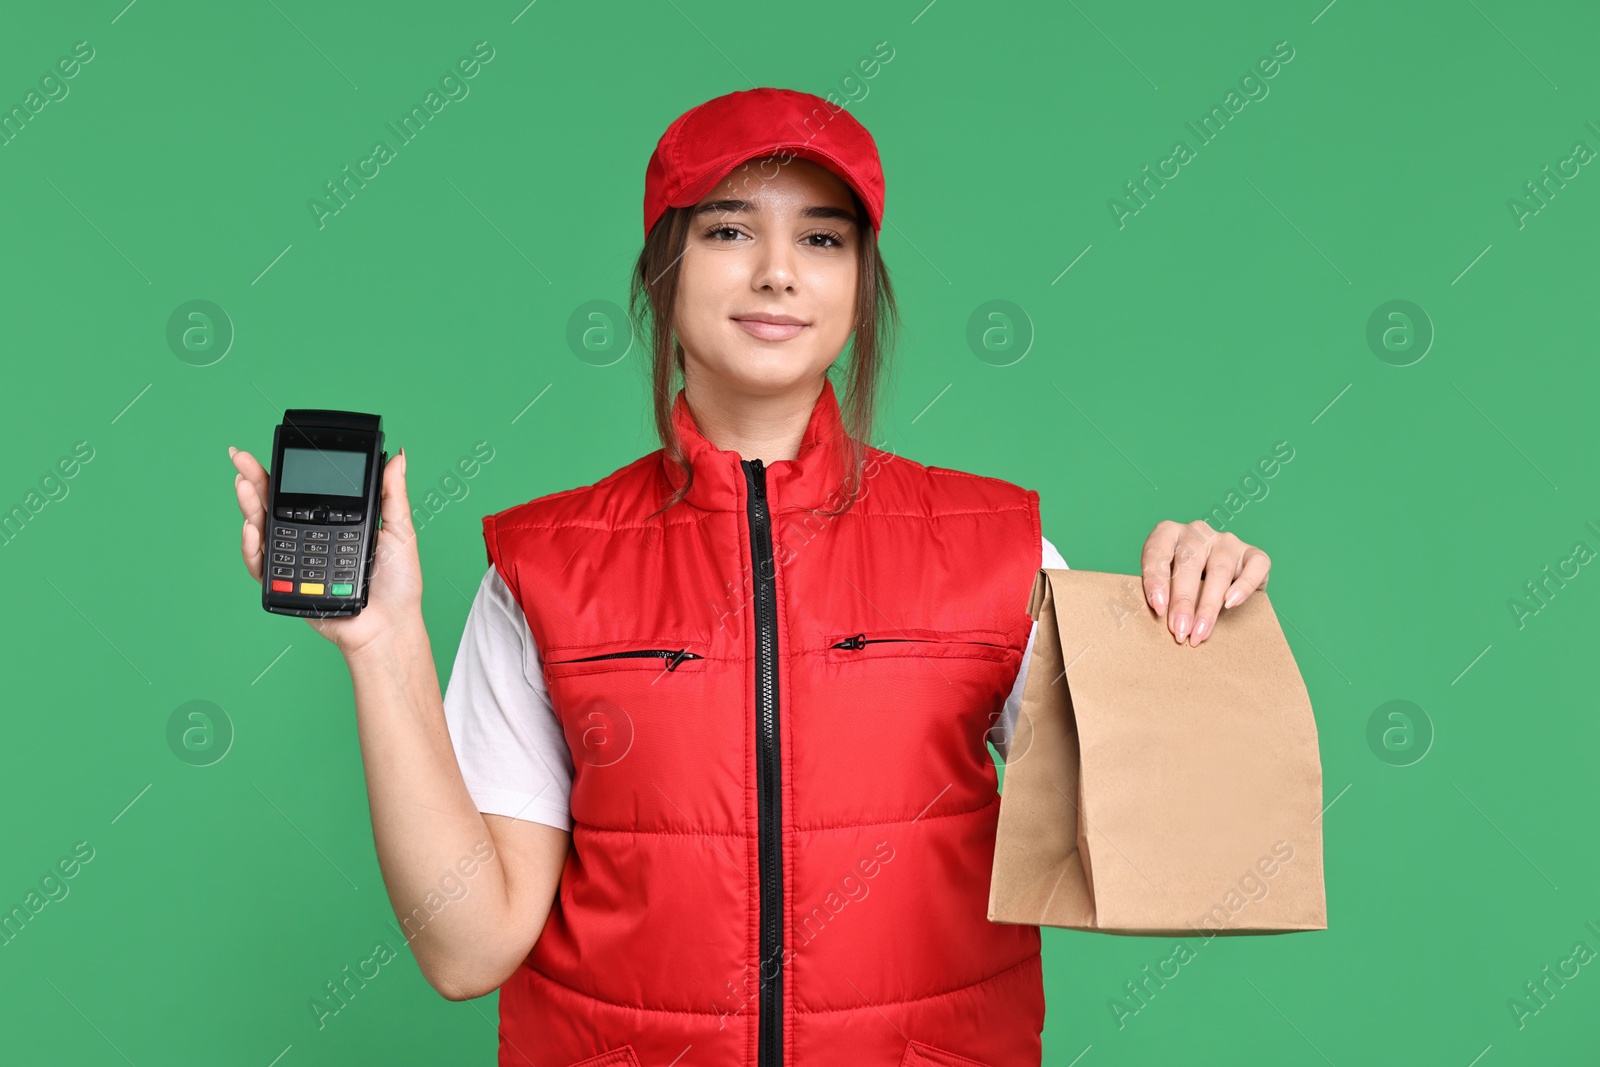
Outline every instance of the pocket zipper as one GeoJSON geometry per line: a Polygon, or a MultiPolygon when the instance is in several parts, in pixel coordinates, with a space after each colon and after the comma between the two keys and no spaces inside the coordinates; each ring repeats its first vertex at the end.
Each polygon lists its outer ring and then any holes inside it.
{"type": "Polygon", "coordinates": [[[646,657],[646,656],[665,657],[665,670],[672,671],[684,660],[704,658],[701,655],[689,652],[686,648],[678,650],[634,650],[615,652],[550,662],[554,664],[572,663],[615,658],[646,657]]]}
{"type": "Polygon", "coordinates": [[[859,650],[867,643],[896,642],[947,643],[976,644],[992,647],[1005,647],[991,642],[985,642],[962,639],[950,642],[945,642],[935,638],[866,638],[865,634],[861,633],[845,639],[829,646],[836,649],[859,650]]]}

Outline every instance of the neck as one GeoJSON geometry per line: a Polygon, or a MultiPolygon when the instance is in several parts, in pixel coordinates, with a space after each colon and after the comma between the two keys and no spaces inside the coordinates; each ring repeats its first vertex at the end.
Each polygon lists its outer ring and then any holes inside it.
{"type": "Polygon", "coordinates": [[[800,444],[822,389],[822,380],[804,383],[783,393],[771,394],[753,394],[732,389],[721,383],[686,378],[684,389],[685,398],[702,433],[716,448],[737,452],[742,460],[760,459],[767,464],[797,458],[800,444]]]}

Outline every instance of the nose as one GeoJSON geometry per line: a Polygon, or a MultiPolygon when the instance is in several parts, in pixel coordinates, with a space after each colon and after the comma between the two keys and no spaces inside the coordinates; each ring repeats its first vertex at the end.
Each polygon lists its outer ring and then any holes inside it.
{"type": "Polygon", "coordinates": [[[766,291],[793,291],[797,282],[796,267],[796,251],[788,241],[767,239],[763,241],[757,250],[757,258],[752,284],[755,289],[766,291]]]}

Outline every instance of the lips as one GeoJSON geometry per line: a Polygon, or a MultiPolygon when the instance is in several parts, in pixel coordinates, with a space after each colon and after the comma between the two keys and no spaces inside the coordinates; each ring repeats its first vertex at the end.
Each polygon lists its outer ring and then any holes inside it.
{"type": "Polygon", "coordinates": [[[742,318],[736,317],[732,320],[748,333],[761,340],[774,341],[788,340],[798,335],[807,326],[802,322],[790,320],[789,316],[763,316],[742,318]],[[776,319],[781,321],[770,321],[776,319]]]}

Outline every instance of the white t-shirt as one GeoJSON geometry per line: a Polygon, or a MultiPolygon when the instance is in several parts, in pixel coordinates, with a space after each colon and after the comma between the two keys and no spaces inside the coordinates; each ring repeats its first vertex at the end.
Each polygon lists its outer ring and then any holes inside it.
{"type": "MultiPolygon", "coordinates": [[[[569,796],[573,770],[571,754],[544,683],[537,649],[524,615],[493,564],[484,576],[470,610],[444,697],[447,726],[465,782],[479,810],[571,830],[569,796]]],[[[1033,624],[1013,688],[1004,705],[1002,737],[993,741],[1003,760],[1014,730],[1037,622],[1033,624]]],[[[1048,539],[1041,538],[1042,568],[1067,569],[1067,564],[1048,539]]]]}

